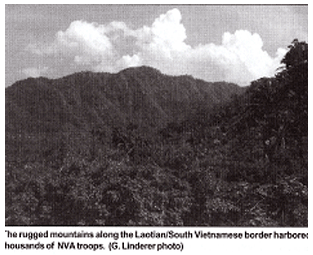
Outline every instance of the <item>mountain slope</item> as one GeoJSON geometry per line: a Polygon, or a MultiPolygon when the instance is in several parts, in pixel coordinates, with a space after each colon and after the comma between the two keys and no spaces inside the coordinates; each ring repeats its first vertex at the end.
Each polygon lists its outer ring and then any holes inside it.
{"type": "Polygon", "coordinates": [[[143,66],[124,70],[116,74],[83,72],[52,80],[45,78],[30,78],[17,82],[6,89],[6,155],[13,161],[20,157],[25,159],[46,150],[48,155],[54,147],[60,147],[59,143],[66,143],[62,146],[72,147],[79,146],[84,142],[90,144],[91,132],[96,130],[101,131],[107,143],[110,143],[113,128],[124,129],[129,125],[135,125],[143,136],[148,136],[172,122],[179,122],[183,120],[195,110],[194,106],[200,102],[209,108],[216,104],[228,101],[232,95],[241,93],[245,90],[234,84],[224,83],[210,83],[195,79],[189,76],[171,76],[165,75],[155,69],[143,66]],[[79,140],[70,146],[73,140],[79,140]]]}
{"type": "Polygon", "coordinates": [[[17,132],[44,132],[59,131],[67,125],[75,126],[80,129],[90,129],[92,125],[127,125],[130,121],[138,124],[162,127],[169,122],[184,119],[193,102],[205,100],[207,104],[211,105],[229,100],[231,95],[240,93],[243,89],[233,84],[221,83],[209,83],[186,76],[175,77],[163,75],[157,70],[147,67],[130,68],[115,74],[83,72],[54,80],[43,78],[31,78],[18,82],[6,89],[6,127],[8,131],[17,132]]]}

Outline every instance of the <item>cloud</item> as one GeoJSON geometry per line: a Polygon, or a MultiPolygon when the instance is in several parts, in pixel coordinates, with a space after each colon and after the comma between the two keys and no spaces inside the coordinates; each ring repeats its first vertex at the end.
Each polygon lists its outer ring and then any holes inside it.
{"type": "Polygon", "coordinates": [[[49,68],[47,67],[40,68],[32,67],[30,68],[26,68],[22,70],[22,73],[28,77],[32,77],[34,78],[39,77],[43,75],[47,72],[49,68]]]}
{"type": "Polygon", "coordinates": [[[181,51],[191,48],[183,42],[187,38],[186,33],[184,26],[180,23],[182,18],[180,13],[178,9],[173,9],[162,15],[154,21],[151,27],[145,27],[137,31],[138,45],[141,46],[148,45],[150,50],[152,48],[159,49],[162,51],[181,51]]]}
{"type": "Polygon", "coordinates": [[[56,37],[55,47],[56,51],[59,51],[65,54],[69,52],[74,55],[75,55],[74,60],[76,64],[83,65],[93,65],[102,61],[107,58],[111,58],[112,54],[113,47],[111,43],[109,38],[105,34],[105,28],[94,23],[88,23],[84,21],[73,21],[65,32],[61,31],[58,32],[56,37]]]}
{"type": "Polygon", "coordinates": [[[108,24],[101,25],[84,21],[73,21],[65,31],[59,31],[52,43],[44,45],[29,45],[27,49],[35,54],[56,56],[60,58],[69,59],[73,65],[86,67],[95,71],[103,71],[116,72],[131,66],[149,65],[158,69],[163,73],[175,75],[186,74],[209,81],[223,81],[235,82],[241,85],[248,85],[251,81],[261,77],[273,75],[286,51],[285,49],[278,49],[274,58],[262,49],[263,41],[257,33],[253,34],[246,30],[239,30],[232,34],[228,32],[223,33],[220,45],[209,43],[192,47],[185,42],[187,38],[186,30],[182,23],[182,17],[180,11],[175,8],[157,17],[151,26],[144,26],[135,30],[130,28],[123,22],[114,21],[108,24]]]}
{"type": "Polygon", "coordinates": [[[27,50],[39,55],[53,55],[65,57],[71,57],[74,62],[79,65],[94,65],[108,58],[111,58],[114,53],[113,51],[113,47],[110,40],[105,34],[109,30],[104,26],[93,23],[87,23],[87,22],[78,20],[71,23],[69,27],[64,32],[62,31],[57,32],[54,42],[47,45],[36,45],[32,44],[28,45],[27,50]]]}
{"type": "Polygon", "coordinates": [[[240,30],[232,34],[226,31],[223,36],[221,45],[208,44],[195,48],[193,52],[191,52],[190,58],[193,59],[193,63],[199,60],[206,68],[201,75],[203,79],[208,79],[211,77],[215,80],[223,80],[235,82],[248,85],[250,81],[266,76],[273,76],[282,58],[287,51],[279,48],[276,57],[271,57],[267,52],[262,49],[263,45],[261,37],[257,34],[252,34],[248,31],[244,30],[240,30]],[[214,69],[213,73],[209,71],[214,69]]]}

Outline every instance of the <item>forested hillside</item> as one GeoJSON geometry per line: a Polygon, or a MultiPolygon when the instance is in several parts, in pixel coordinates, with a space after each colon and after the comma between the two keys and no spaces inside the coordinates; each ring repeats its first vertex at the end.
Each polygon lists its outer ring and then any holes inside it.
{"type": "Polygon", "coordinates": [[[308,133],[308,44],[294,40],[283,60],[284,65],[275,77],[256,80],[246,89],[227,83],[209,83],[186,76],[167,76],[149,67],[129,68],[116,74],[83,72],[54,80],[45,78],[29,79],[15,83],[6,90],[6,225],[105,225],[116,226],[141,225],[164,226],[176,225],[193,226],[308,226],[308,153],[307,149],[308,133]]]}

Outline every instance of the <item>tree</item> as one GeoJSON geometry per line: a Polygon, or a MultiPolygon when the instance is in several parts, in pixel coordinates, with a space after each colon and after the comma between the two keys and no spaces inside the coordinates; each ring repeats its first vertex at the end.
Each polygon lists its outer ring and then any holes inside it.
{"type": "Polygon", "coordinates": [[[285,64],[286,68],[286,70],[289,70],[298,66],[302,64],[307,64],[308,62],[308,44],[305,42],[299,42],[298,39],[294,39],[291,45],[288,46],[289,50],[290,49],[286,54],[281,62],[283,64],[285,64]]]}

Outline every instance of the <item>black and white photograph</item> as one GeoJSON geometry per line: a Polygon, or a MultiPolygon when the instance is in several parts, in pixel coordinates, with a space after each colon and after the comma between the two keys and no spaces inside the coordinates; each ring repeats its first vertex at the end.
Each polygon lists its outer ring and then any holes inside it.
{"type": "Polygon", "coordinates": [[[308,5],[300,4],[285,5],[149,4],[5,4],[5,226],[78,227],[195,227],[278,228],[308,228],[308,5]]]}

